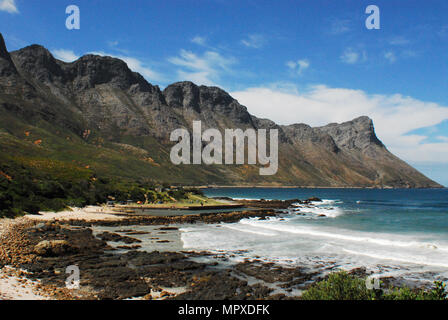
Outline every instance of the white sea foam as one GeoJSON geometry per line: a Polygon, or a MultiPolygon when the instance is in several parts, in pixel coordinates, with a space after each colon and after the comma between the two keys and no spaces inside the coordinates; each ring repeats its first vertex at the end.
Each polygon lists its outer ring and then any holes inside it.
{"type": "Polygon", "coordinates": [[[322,199],[322,201],[316,201],[310,202],[314,205],[319,206],[327,205],[342,204],[343,202],[339,200],[329,199],[322,199]]]}
{"type": "Polygon", "coordinates": [[[336,218],[346,213],[343,209],[336,207],[327,208],[321,207],[301,207],[298,211],[302,213],[307,213],[312,214],[316,216],[323,216],[331,218],[336,218]]]}
{"type": "Polygon", "coordinates": [[[428,259],[428,257],[412,255],[394,254],[395,255],[380,253],[382,254],[376,254],[371,252],[355,251],[356,250],[343,249],[344,252],[351,254],[360,255],[381,260],[390,260],[409,264],[413,264],[431,266],[437,267],[448,268],[448,262],[444,262],[436,259],[428,259]]]}
{"type": "Polygon", "coordinates": [[[296,207],[289,210],[296,213],[299,212],[303,214],[308,218],[313,217],[315,218],[324,216],[331,218],[335,218],[345,214],[346,212],[341,208],[333,205],[344,203],[340,200],[326,199],[322,199],[322,201],[318,201],[312,202],[308,205],[302,205],[298,203],[294,204],[296,207]]]}
{"type": "Polygon", "coordinates": [[[311,268],[324,269],[329,266],[348,269],[364,266],[378,274],[399,276],[420,275],[433,282],[431,272],[435,272],[441,276],[448,276],[448,263],[447,244],[434,241],[428,242],[420,240],[418,236],[399,236],[392,234],[376,234],[368,232],[353,231],[349,234],[342,233],[341,229],[320,227],[312,227],[298,225],[295,217],[285,221],[278,219],[263,220],[251,219],[245,219],[236,224],[204,225],[181,228],[181,238],[184,244],[184,248],[204,250],[222,254],[226,253],[231,254],[233,260],[248,257],[258,257],[264,260],[283,264],[300,265],[311,268]]]}
{"type": "Polygon", "coordinates": [[[265,229],[281,232],[286,232],[295,234],[312,236],[316,237],[337,239],[352,242],[358,242],[366,244],[373,244],[382,246],[403,247],[401,248],[410,247],[432,250],[444,251],[448,251],[448,247],[439,245],[434,243],[411,241],[408,239],[399,240],[385,238],[391,235],[384,235],[384,238],[378,237],[378,234],[371,234],[369,237],[367,232],[362,233],[349,230],[345,231],[358,235],[351,235],[343,234],[335,230],[330,229],[307,227],[297,225],[276,223],[274,224],[267,221],[262,221],[254,219],[245,219],[240,221],[240,224],[245,224],[265,229]]]}
{"type": "Polygon", "coordinates": [[[248,228],[244,226],[240,226],[232,224],[233,225],[227,224],[223,224],[222,227],[237,231],[241,232],[250,233],[266,236],[270,237],[278,235],[278,233],[277,232],[263,231],[258,228],[248,228]]]}
{"type": "MultiPolygon", "coordinates": [[[[290,214],[279,217],[269,217],[263,221],[257,218],[244,219],[237,223],[214,225],[197,225],[181,229],[181,237],[185,248],[205,250],[216,252],[241,252],[233,258],[252,257],[288,264],[298,264],[314,268],[325,268],[329,266],[348,269],[365,266],[376,274],[384,274],[409,277],[417,279],[421,276],[431,282],[435,274],[441,277],[448,277],[448,238],[444,235],[413,232],[406,234],[347,229],[343,227],[346,221],[350,222],[350,216],[345,219],[326,219],[339,217],[352,213],[349,208],[345,210],[341,207],[342,201],[324,198],[322,202],[313,202],[309,205],[296,204],[298,208],[289,208],[290,214]]],[[[357,204],[363,203],[358,199],[357,204]]],[[[356,212],[364,212],[360,209],[356,212]]]]}

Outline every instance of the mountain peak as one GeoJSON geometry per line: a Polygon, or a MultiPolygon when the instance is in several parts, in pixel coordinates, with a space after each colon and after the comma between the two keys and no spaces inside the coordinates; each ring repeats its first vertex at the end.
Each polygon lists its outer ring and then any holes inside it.
{"type": "Polygon", "coordinates": [[[193,109],[198,112],[200,112],[200,98],[199,87],[192,82],[188,81],[179,82],[172,84],[165,88],[163,94],[167,103],[170,107],[177,108],[182,108],[193,109]]]}
{"type": "Polygon", "coordinates": [[[364,115],[365,116],[360,116],[352,120],[352,122],[356,122],[360,123],[361,122],[372,122],[373,124],[373,120],[369,117],[364,115]]]}
{"type": "Polygon", "coordinates": [[[135,84],[140,84],[141,88],[146,91],[151,90],[152,86],[139,74],[130,70],[127,64],[122,60],[112,57],[89,54],[83,56],[71,64],[66,66],[68,73],[80,80],[81,87],[92,87],[98,84],[103,84],[108,83],[118,88],[125,89],[135,84]]]}
{"type": "Polygon", "coordinates": [[[30,52],[35,54],[36,55],[50,55],[52,56],[50,52],[44,47],[40,45],[36,44],[32,44],[16,51],[17,52],[30,52]]]}
{"type": "Polygon", "coordinates": [[[338,147],[344,148],[350,150],[354,149],[365,150],[373,146],[384,147],[383,143],[377,138],[372,119],[367,116],[362,116],[340,124],[334,123],[318,128],[320,130],[329,134],[335,141],[338,147]]]}
{"type": "Polygon", "coordinates": [[[57,63],[56,64],[56,60],[50,52],[50,51],[40,45],[35,44],[28,46],[18,50],[11,52],[12,56],[22,64],[26,64],[22,69],[26,71],[33,65],[38,65],[42,67],[53,69],[57,63]]]}
{"type": "Polygon", "coordinates": [[[9,53],[8,53],[4,39],[2,34],[0,32],[0,58],[5,58],[9,57],[9,53]]]}
{"type": "Polygon", "coordinates": [[[1,33],[0,34],[0,76],[5,78],[17,74],[17,69],[16,69],[9,53],[7,50],[5,42],[3,37],[1,33]]]}
{"type": "Polygon", "coordinates": [[[223,116],[242,126],[253,126],[252,118],[245,107],[239,104],[237,100],[232,97],[223,89],[213,86],[199,86],[190,81],[176,82],[168,87],[162,92],[169,107],[179,109],[192,110],[205,116],[209,119],[214,118],[217,123],[221,122],[223,116]]]}
{"type": "Polygon", "coordinates": [[[370,131],[374,131],[374,128],[373,121],[370,117],[366,116],[361,116],[347,122],[350,123],[351,123],[356,126],[361,128],[365,128],[365,129],[370,131]]]}
{"type": "Polygon", "coordinates": [[[85,55],[72,63],[68,63],[55,59],[49,50],[42,46],[38,45],[32,45],[11,53],[15,63],[19,69],[32,76],[38,80],[50,86],[56,82],[62,84],[69,82],[73,83],[76,90],[83,90],[89,88],[93,88],[95,85],[108,83],[115,87],[124,89],[136,84],[140,85],[141,90],[146,91],[152,91],[152,86],[139,74],[131,71],[125,62],[116,58],[91,54],[85,55]]]}
{"type": "Polygon", "coordinates": [[[229,105],[236,101],[227,92],[220,88],[211,86],[205,86],[203,85],[199,86],[189,81],[183,81],[181,82],[177,82],[168,86],[163,92],[167,102],[171,107],[182,107],[196,109],[199,113],[200,111],[199,105],[220,105],[224,106],[229,105]]]}

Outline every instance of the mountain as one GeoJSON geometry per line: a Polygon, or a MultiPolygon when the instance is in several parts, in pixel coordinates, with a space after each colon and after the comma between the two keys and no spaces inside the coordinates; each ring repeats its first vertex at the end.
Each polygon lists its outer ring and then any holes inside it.
{"type": "Polygon", "coordinates": [[[144,179],[174,183],[197,185],[279,185],[345,187],[442,187],[389,152],[376,136],[372,120],[367,117],[362,117],[343,123],[313,128],[305,124],[279,125],[269,120],[255,117],[225,91],[216,87],[198,86],[190,82],[174,83],[163,90],[149,83],[139,74],[131,71],[123,60],[87,54],[71,64],[56,60],[49,51],[42,46],[34,45],[9,53],[0,33],[0,144],[3,151],[0,160],[10,168],[16,165],[36,171],[62,174],[68,170],[104,177],[127,180],[144,179]],[[169,141],[170,133],[176,128],[185,128],[191,131],[193,120],[201,120],[203,129],[216,128],[223,132],[227,128],[279,129],[279,170],[274,176],[259,176],[259,165],[172,165],[169,156],[173,143],[169,141]]]}

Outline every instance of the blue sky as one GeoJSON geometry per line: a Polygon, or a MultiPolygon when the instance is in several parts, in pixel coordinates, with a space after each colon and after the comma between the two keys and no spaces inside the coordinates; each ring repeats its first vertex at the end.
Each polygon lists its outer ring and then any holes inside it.
{"type": "Polygon", "coordinates": [[[442,184],[448,185],[448,23],[448,2],[444,0],[369,0],[246,1],[216,0],[151,1],[59,0],[0,0],[0,31],[4,35],[9,51],[34,43],[45,45],[58,58],[69,61],[88,53],[116,56],[125,60],[132,69],[143,74],[147,80],[162,87],[179,80],[191,80],[199,84],[217,85],[230,92],[255,115],[270,118],[281,124],[300,122],[316,125],[345,121],[361,115],[367,115],[373,118],[378,135],[391,151],[442,184]],[[66,30],[66,7],[73,4],[79,6],[81,14],[81,30],[66,30]],[[365,27],[366,7],[373,4],[380,8],[380,30],[369,30],[365,27]]]}

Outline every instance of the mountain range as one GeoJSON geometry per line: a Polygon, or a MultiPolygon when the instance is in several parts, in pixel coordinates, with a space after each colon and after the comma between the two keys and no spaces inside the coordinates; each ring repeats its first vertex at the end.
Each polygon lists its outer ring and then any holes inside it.
{"type": "Polygon", "coordinates": [[[305,124],[279,125],[270,120],[257,118],[235,99],[219,87],[199,86],[191,82],[180,82],[169,85],[163,90],[147,81],[139,74],[130,70],[125,62],[116,58],[93,55],[86,55],[71,63],[58,60],[43,46],[33,45],[9,53],[0,33],[0,146],[2,151],[0,159],[4,165],[9,164],[44,172],[77,172],[126,180],[145,179],[173,184],[204,185],[244,185],[330,187],[428,188],[441,186],[389,152],[386,147],[376,136],[372,120],[365,116],[339,124],[334,123],[321,127],[311,127],[305,124]],[[259,176],[259,165],[172,165],[169,155],[173,142],[169,141],[170,133],[177,128],[192,129],[193,120],[201,120],[203,129],[216,128],[221,131],[227,128],[279,129],[279,168],[277,174],[270,176],[259,176]]]}

